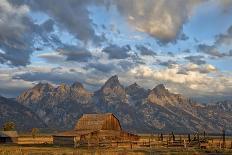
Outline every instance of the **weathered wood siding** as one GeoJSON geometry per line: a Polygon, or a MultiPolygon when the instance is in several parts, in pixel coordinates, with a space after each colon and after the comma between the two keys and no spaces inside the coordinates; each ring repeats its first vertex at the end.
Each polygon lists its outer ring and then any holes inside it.
{"type": "Polygon", "coordinates": [[[107,114],[86,114],[81,117],[78,121],[76,125],[75,130],[91,130],[95,131],[102,130],[117,130],[117,131],[121,130],[120,122],[119,121],[113,114],[109,113],[107,114]]]}
{"type": "Polygon", "coordinates": [[[121,127],[118,119],[113,115],[110,115],[106,117],[106,120],[105,120],[101,130],[119,130],[117,131],[121,130],[121,127]]]}
{"type": "Polygon", "coordinates": [[[76,137],[73,137],[69,136],[71,137],[59,136],[53,136],[53,144],[56,145],[60,145],[64,146],[62,145],[74,146],[74,138],[76,137]]]}

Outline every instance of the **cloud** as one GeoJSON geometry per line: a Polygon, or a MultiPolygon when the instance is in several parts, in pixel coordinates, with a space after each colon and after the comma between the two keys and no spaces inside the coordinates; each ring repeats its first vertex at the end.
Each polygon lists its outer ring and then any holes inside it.
{"type": "Polygon", "coordinates": [[[221,58],[219,57],[224,57],[228,55],[225,53],[219,52],[219,50],[213,45],[211,46],[203,44],[199,44],[201,45],[198,45],[198,51],[209,55],[212,56],[217,57],[221,58]]]}
{"type": "MultiPolygon", "coordinates": [[[[190,17],[195,7],[203,1],[197,0],[179,0],[175,1],[165,0],[116,0],[118,1],[113,1],[117,6],[120,13],[125,17],[132,27],[139,31],[148,33],[151,36],[159,40],[160,42],[165,43],[175,41],[182,33],[183,25],[190,17]]],[[[187,37],[179,37],[185,39],[187,37]]]]}
{"type": "Polygon", "coordinates": [[[66,1],[60,0],[56,0],[55,4],[53,0],[40,0],[38,1],[34,1],[30,2],[24,1],[25,2],[35,11],[40,11],[46,13],[56,21],[59,27],[64,28],[73,35],[80,40],[86,43],[90,41],[95,44],[99,44],[101,42],[105,40],[105,37],[96,35],[94,30],[92,21],[90,17],[90,13],[87,8],[93,1],[89,0],[84,0],[72,1],[68,0],[66,1]]]}
{"type": "Polygon", "coordinates": [[[208,64],[202,65],[192,64],[188,64],[186,65],[179,66],[179,69],[177,73],[180,74],[186,74],[186,75],[190,73],[188,72],[198,72],[204,74],[215,72],[218,70],[212,65],[208,64]]]}
{"type": "Polygon", "coordinates": [[[56,52],[48,52],[50,53],[46,53],[40,54],[36,57],[44,59],[47,63],[53,63],[57,64],[61,62],[64,62],[65,61],[65,57],[56,52]]]}
{"type": "Polygon", "coordinates": [[[72,45],[67,45],[61,48],[57,49],[57,52],[61,55],[62,55],[66,57],[66,61],[73,61],[82,62],[86,62],[93,57],[92,56],[92,55],[90,51],[83,47],[76,46],[72,45]]]}
{"type": "Polygon", "coordinates": [[[164,61],[159,63],[159,65],[171,68],[175,66],[177,63],[178,62],[171,60],[167,60],[169,61],[164,61]]]}
{"type": "Polygon", "coordinates": [[[31,41],[27,36],[25,33],[27,31],[28,27],[26,26],[27,20],[27,14],[29,11],[29,7],[26,5],[14,6],[11,4],[6,0],[2,0],[0,4],[0,47],[4,52],[5,53],[0,53],[0,63],[5,63],[11,65],[17,66],[21,66],[29,64],[29,56],[32,52],[30,47],[31,41]]]}
{"type": "Polygon", "coordinates": [[[2,0],[0,4],[0,49],[5,52],[0,53],[0,62],[12,66],[25,66],[30,64],[30,57],[33,52],[39,50],[43,49],[44,46],[52,48],[56,46],[60,46],[62,43],[58,38],[56,34],[52,33],[54,29],[55,22],[51,19],[46,20],[44,23],[39,24],[35,24],[33,20],[31,19],[29,15],[32,11],[29,5],[22,3],[10,2],[6,0],[2,0]]]}
{"type": "MultiPolygon", "coordinates": [[[[211,95],[229,95],[232,91],[232,75],[222,74],[220,74],[216,72],[214,74],[217,78],[211,76],[207,74],[203,74],[200,72],[191,71],[186,74],[177,74],[179,69],[179,67],[173,68],[159,69],[155,69],[144,65],[140,65],[130,70],[130,71],[127,76],[134,77],[141,80],[139,81],[148,87],[148,88],[152,88],[153,85],[153,87],[157,84],[162,83],[166,84],[171,90],[173,89],[177,93],[181,93],[187,96],[193,96],[198,97],[196,96],[211,95]]],[[[215,70],[213,66],[209,65],[205,67],[209,69],[210,70],[215,70]]]]}
{"type": "Polygon", "coordinates": [[[115,70],[116,66],[112,63],[108,64],[107,62],[107,64],[99,63],[89,63],[86,67],[87,69],[91,69],[94,68],[94,69],[103,73],[109,73],[115,70]]]}
{"type": "Polygon", "coordinates": [[[218,45],[223,45],[223,44],[227,45],[231,45],[232,43],[232,26],[230,26],[225,34],[220,34],[216,36],[216,39],[215,44],[218,45]]]}
{"type": "Polygon", "coordinates": [[[12,79],[12,75],[19,70],[13,70],[0,68],[0,96],[9,97],[14,97],[18,95],[23,91],[28,88],[32,86],[32,82],[28,82],[23,80],[16,80],[12,79]]]}
{"type": "Polygon", "coordinates": [[[70,84],[76,81],[84,82],[84,75],[83,73],[78,71],[74,72],[69,69],[58,67],[60,68],[40,67],[34,67],[32,68],[25,68],[20,72],[21,71],[16,71],[16,72],[13,76],[12,74],[12,79],[17,80],[21,80],[29,82],[37,83],[41,81],[50,82],[54,84],[56,84],[65,83],[70,84]]]}
{"type": "Polygon", "coordinates": [[[136,49],[140,51],[140,54],[144,56],[153,56],[157,55],[153,50],[149,49],[146,47],[142,45],[136,45],[136,49]]]}
{"type": "Polygon", "coordinates": [[[198,55],[196,56],[188,56],[184,58],[187,60],[188,60],[193,63],[199,65],[205,64],[207,62],[205,60],[201,60],[205,57],[204,56],[198,55]]]}
{"type": "Polygon", "coordinates": [[[121,47],[117,45],[113,44],[112,44],[108,46],[103,49],[102,52],[107,53],[110,60],[111,59],[125,59],[129,57],[130,57],[129,50],[130,52],[131,48],[130,45],[126,45],[121,47]]]}
{"type": "Polygon", "coordinates": [[[224,11],[227,11],[232,8],[232,1],[230,0],[221,0],[216,2],[221,6],[224,11]]]}

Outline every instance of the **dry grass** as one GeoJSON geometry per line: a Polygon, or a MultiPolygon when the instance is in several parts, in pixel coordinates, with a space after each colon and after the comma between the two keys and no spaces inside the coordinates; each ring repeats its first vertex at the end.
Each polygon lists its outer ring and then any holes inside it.
{"type": "Polygon", "coordinates": [[[70,147],[56,147],[51,145],[31,146],[26,145],[28,146],[23,145],[23,146],[4,145],[0,145],[0,154],[3,155],[128,155],[136,155],[157,154],[168,154],[185,155],[200,154],[213,153],[217,153],[232,154],[232,150],[213,149],[201,150],[194,148],[168,148],[164,147],[154,148],[138,148],[134,149],[124,148],[82,148],[75,149],[70,147]]]}
{"type": "MultiPolygon", "coordinates": [[[[148,147],[135,145],[134,144],[131,150],[129,145],[126,147],[120,146],[120,144],[118,148],[109,147],[111,148],[94,147],[96,148],[90,147],[91,148],[84,147],[76,149],[69,147],[61,147],[53,146],[52,141],[52,136],[48,135],[41,135],[34,138],[30,135],[21,135],[19,139],[19,145],[0,145],[0,155],[70,155],[110,155],[135,155],[158,154],[174,154],[178,155],[180,154],[184,155],[199,154],[207,154],[209,153],[214,154],[218,153],[227,154],[232,154],[232,149],[230,149],[231,145],[232,137],[227,137],[226,140],[227,149],[220,149],[219,144],[222,143],[221,137],[209,137],[214,140],[209,140],[210,147],[206,149],[200,149],[191,147],[187,148],[179,147],[173,147],[167,148],[166,146],[162,146],[165,142],[168,136],[164,134],[164,143],[158,141],[157,142],[158,136],[142,135],[140,142],[146,142],[150,141],[152,146],[148,147]]],[[[182,139],[187,139],[187,137],[182,135],[182,139]]],[[[180,138],[176,135],[176,139],[180,138]]]]}

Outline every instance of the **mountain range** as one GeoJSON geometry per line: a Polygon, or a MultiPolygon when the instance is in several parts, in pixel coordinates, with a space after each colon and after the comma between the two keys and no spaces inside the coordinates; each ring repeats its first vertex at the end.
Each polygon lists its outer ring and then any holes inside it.
{"type": "MultiPolygon", "coordinates": [[[[227,132],[232,133],[232,102],[229,100],[212,104],[204,104],[198,103],[180,94],[171,93],[162,83],[149,90],[145,89],[136,83],[130,85],[125,88],[121,83],[116,75],[108,79],[102,87],[95,92],[88,92],[81,83],[76,82],[71,85],[62,84],[56,87],[48,83],[39,83],[32,88],[27,90],[17,97],[16,101],[3,98],[0,98],[0,110],[7,111],[12,119],[21,117],[20,115],[25,116],[24,121],[15,119],[18,124],[20,129],[29,128],[33,126],[43,128],[45,127],[56,130],[65,130],[72,129],[80,116],[85,113],[101,113],[110,112],[115,114],[120,121],[123,128],[128,131],[132,132],[143,133],[168,132],[191,132],[204,131],[214,133],[219,133],[225,128],[227,132]],[[5,109],[4,105],[6,105],[10,108],[5,109]],[[10,104],[17,104],[18,107],[15,106],[10,104]]],[[[1,123],[6,120],[1,117],[0,122],[1,123]]]]}

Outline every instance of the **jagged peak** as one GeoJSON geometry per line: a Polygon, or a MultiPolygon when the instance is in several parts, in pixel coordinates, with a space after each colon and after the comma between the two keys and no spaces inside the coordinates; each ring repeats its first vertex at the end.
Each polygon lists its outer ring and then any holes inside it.
{"type": "Polygon", "coordinates": [[[50,90],[55,88],[50,84],[48,83],[45,83],[39,82],[39,83],[35,85],[32,89],[45,90],[50,90]]]}
{"type": "Polygon", "coordinates": [[[164,84],[160,84],[158,85],[153,89],[155,89],[166,90],[166,86],[165,88],[164,84]]]}
{"type": "Polygon", "coordinates": [[[165,84],[160,84],[158,85],[150,91],[153,92],[156,94],[161,95],[165,95],[170,93],[168,89],[165,89],[167,88],[163,85],[165,84]]]}
{"type": "Polygon", "coordinates": [[[58,89],[65,90],[70,88],[69,85],[68,85],[64,83],[60,84],[57,88],[58,89]]]}
{"type": "Polygon", "coordinates": [[[121,86],[122,87],[120,83],[117,75],[115,75],[111,77],[107,80],[102,88],[108,87],[112,88],[116,86],[121,86]]]}
{"type": "Polygon", "coordinates": [[[107,82],[112,81],[114,81],[119,82],[118,77],[117,75],[114,75],[108,79],[107,82]]]}
{"type": "Polygon", "coordinates": [[[74,88],[84,88],[83,84],[77,81],[73,83],[71,87],[74,88]]]}
{"type": "Polygon", "coordinates": [[[138,89],[143,88],[135,82],[135,83],[132,84],[126,87],[126,89],[138,89]]]}

